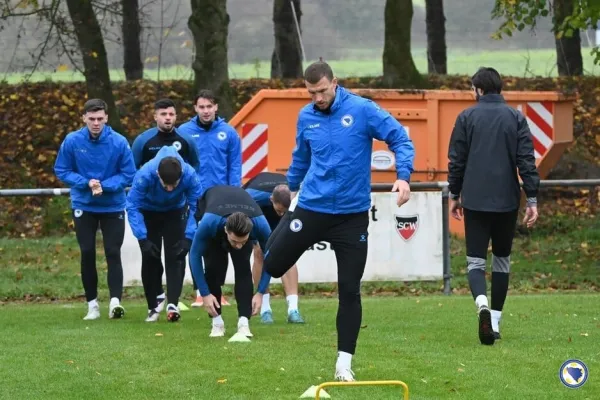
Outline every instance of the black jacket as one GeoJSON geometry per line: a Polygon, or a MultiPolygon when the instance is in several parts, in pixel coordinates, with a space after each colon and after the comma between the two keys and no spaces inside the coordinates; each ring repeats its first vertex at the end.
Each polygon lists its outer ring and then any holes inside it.
{"type": "Polygon", "coordinates": [[[540,179],[535,163],[534,151],[531,133],[526,120],[522,113],[506,104],[502,94],[488,94],[480,97],[478,103],[460,113],[457,119],[451,136],[448,155],[449,159],[448,174],[449,189],[452,195],[460,195],[462,206],[467,209],[478,211],[501,212],[518,210],[520,202],[520,185],[516,170],[523,181],[523,188],[528,199],[537,197],[540,179]]]}

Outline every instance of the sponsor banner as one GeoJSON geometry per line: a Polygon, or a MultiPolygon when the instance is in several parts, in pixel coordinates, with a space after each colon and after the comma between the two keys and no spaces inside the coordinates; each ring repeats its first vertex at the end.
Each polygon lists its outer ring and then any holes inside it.
{"type": "MultiPolygon", "coordinates": [[[[440,191],[433,192],[412,192],[410,201],[400,208],[396,206],[397,193],[372,193],[372,208],[369,213],[370,219],[368,241],[369,250],[363,281],[392,281],[443,280],[442,213],[442,200],[440,191]]],[[[337,282],[338,269],[334,252],[328,242],[319,242],[310,247],[297,262],[300,283],[321,282],[337,282]]],[[[125,285],[139,285],[141,281],[141,251],[127,223],[124,243],[122,251],[125,285]]],[[[234,283],[233,267],[230,259],[226,280],[228,284],[234,283]]],[[[191,276],[188,264],[185,277],[187,282],[191,282],[191,276]]],[[[293,229],[302,229],[301,223],[296,223],[293,229]]],[[[344,266],[340,266],[340,273],[344,273],[344,266]]],[[[273,279],[272,283],[278,283],[281,279],[273,279]]]]}

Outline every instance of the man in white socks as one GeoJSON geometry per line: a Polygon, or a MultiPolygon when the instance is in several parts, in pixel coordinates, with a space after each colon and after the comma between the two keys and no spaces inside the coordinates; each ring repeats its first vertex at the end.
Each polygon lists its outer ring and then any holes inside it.
{"type": "MultiPolygon", "coordinates": [[[[283,174],[267,172],[262,172],[248,181],[244,187],[260,207],[272,231],[275,231],[279,223],[284,217],[290,207],[291,193],[287,184],[287,178],[283,174]]],[[[286,320],[290,323],[302,324],[304,321],[298,309],[298,267],[294,264],[290,270],[281,277],[285,292],[288,307],[286,320]]],[[[253,279],[256,286],[259,281],[262,273],[263,255],[259,244],[254,242],[253,279]]],[[[262,323],[270,324],[274,322],[270,301],[270,294],[266,293],[263,297],[263,301],[260,314],[262,323]]]]}

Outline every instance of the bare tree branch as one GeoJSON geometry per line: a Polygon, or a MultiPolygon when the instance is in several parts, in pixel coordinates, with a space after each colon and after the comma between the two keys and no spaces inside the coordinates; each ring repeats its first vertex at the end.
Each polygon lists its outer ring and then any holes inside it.
{"type": "Polygon", "coordinates": [[[46,48],[52,36],[52,32],[55,26],[55,17],[59,7],[60,0],[52,0],[50,16],[50,27],[48,33],[44,42],[43,43],[42,48],[31,71],[26,75],[25,80],[29,80],[35,72],[41,61],[45,53],[46,48]]]}

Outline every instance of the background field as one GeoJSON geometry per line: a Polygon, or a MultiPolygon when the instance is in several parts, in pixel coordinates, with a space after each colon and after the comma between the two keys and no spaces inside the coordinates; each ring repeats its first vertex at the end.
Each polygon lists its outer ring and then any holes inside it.
{"type": "MultiPolygon", "coordinates": [[[[448,50],[448,73],[455,75],[466,75],[471,76],[479,67],[492,65],[506,76],[532,77],[537,76],[557,76],[556,65],[556,54],[554,50],[541,49],[531,50],[504,50],[471,52],[463,50],[448,50]]],[[[359,77],[378,76],[382,75],[381,53],[355,50],[348,59],[329,61],[338,77],[359,77]]],[[[26,77],[31,81],[83,81],[83,77],[80,73],[69,70],[56,72],[36,72],[31,76],[21,73],[7,73],[0,75],[0,79],[12,84],[22,82],[26,77]]],[[[270,60],[258,60],[253,63],[230,63],[229,78],[236,79],[270,78],[270,60]]],[[[185,79],[193,80],[193,72],[189,66],[181,65],[163,68],[159,70],[150,67],[145,70],[145,78],[153,80],[176,80],[185,79]]],[[[593,58],[587,49],[583,49],[584,65],[586,75],[599,75],[600,67],[593,64],[593,58]]],[[[427,73],[426,50],[422,49],[413,50],[414,61],[420,72],[427,73]]],[[[112,69],[111,74],[111,81],[121,81],[125,79],[123,69],[112,69]]]]}
{"type": "MultiPolygon", "coordinates": [[[[164,318],[154,325],[143,322],[145,310],[143,304],[127,302],[128,314],[124,320],[107,320],[104,303],[102,320],[90,322],[81,321],[84,310],[82,304],[6,305],[1,308],[0,371],[3,381],[0,399],[97,399],[116,398],[139,399],[155,398],[200,399],[297,399],[309,386],[332,380],[335,360],[335,299],[302,299],[301,306],[308,324],[291,326],[284,322],[283,301],[274,301],[276,323],[270,327],[251,322],[254,337],[251,343],[227,343],[233,333],[236,319],[233,306],[225,308],[224,318],[229,329],[226,338],[210,339],[208,335],[210,322],[202,310],[185,311],[179,324],[168,324],[164,318]]],[[[475,309],[470,296],[451,296],[366,298],[363,303],[364,315],[357,354],[352,367],[360,380],[401,379],[409,385],[412,399],[594,399],[599,392],[600,351],[597,345],[600,336],[599,295],[553,295],[509,296],[502,327],[504,338],[492,347],[479,345],[475,309]],[[558,379],[559,365],[571,358],[581,359],[589,367],[590,377],[584,386],[576,390],[565,388],[558,379]]],[[[333,399],[399,399],[399,388],[334,388],[329,390],[333,399]]]]}

